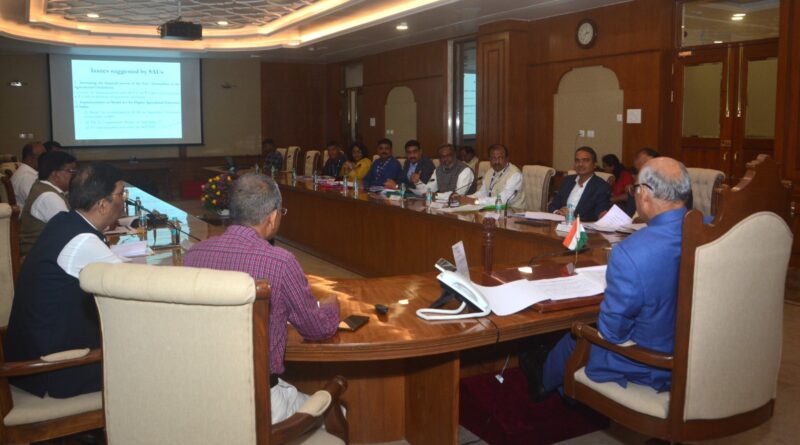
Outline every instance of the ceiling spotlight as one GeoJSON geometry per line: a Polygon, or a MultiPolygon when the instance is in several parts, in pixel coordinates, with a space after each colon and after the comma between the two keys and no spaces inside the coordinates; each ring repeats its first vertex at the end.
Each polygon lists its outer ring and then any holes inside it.
{"type": "Polygon", "coordinates": [[[396,29],[402,31],[408,30],[408,26],[406,22],[402,22],[396,26],[396,29]]]}
{"type": "Polygon", "coordinates": [[[100,17],[101,16],[97,13],[87,13],[86,16],[91,19],[96,19],[100,17]]]}
{"type": "Polygon", "coordinates": [[[229,22],[224,20],[221,20],[216,22],[216,24],[220,26],[228,26],[229,24],[229,22]]]}
{"type": "Polygon", "coordinates": [[[741,21],[745,18],[742,16],[732,16],[731,19],[733,21],[741,21]]]}
{"type": "Polygon", "coordinates": [[[712,42],[715,44],[721,44],[724,42],[721,40],[716,40],[712,42]]]}
{"type": "Polygon", "coordinates": [[[745,17],[746,15],[746,13],[737,13],[733,14],[733,17],[745,17]]]}

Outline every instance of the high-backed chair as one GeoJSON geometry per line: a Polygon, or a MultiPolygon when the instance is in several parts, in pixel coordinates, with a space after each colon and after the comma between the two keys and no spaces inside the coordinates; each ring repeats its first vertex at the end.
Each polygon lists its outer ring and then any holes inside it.
{"type": "Polygon", "coordinates": [[[8,176],[4,174],[0,173],[0,202],[6,203],[12,206],[16,206],[16,199],[12,184],[8,176]]]}
{"type": "Polygon", "coordinates": [[[347,383],[339,376],[323,391],[317,391],[292,417],[271,426],[269,375],[269,286],[266,281],[255,281],[246,273],[195,268],[130,264],[92,264],[81,270],[81,288],[94,294],[101,320],[104,358],[104,403],[107,436],[110,444],[281,444],[285,443],[344,444],[347,438],[347,426],[337,400],[347,383]],[[327,432],[318,428],[326,420],[327,432]]]}
{"type": "Polygon", "coordinates": [[[0,174],[5,174],[10,178],[15,172],[19,166],[19,162],[2,162],[0,165],[0,174]]]}
{"type": "Polygon", "coordinates": [[[535,165],[525,165],[522,170],[523,180],[523,185],[527,207],[528,211],[546,211],[548,202],[550,183],[555,173],[555,169],[550,167],[535,165]]]}
{"type": "Polygon", "coordinates": [[[14,285],[19,272],[20,260],[18,232],[19,222],[19,208],[10,206],[6,203],[0,203],[0,326],[6,326],[8,323],[9,316],[14,293],[14,285]]]}
{"type": "Polygon", "coordinates": [[[303,174],[309,176],[307,175],[311,175],[314,170],[318,170],[319,160],[320,156],[320,152],[316,150],[310,150],[306,152],[305,157],[304,167],[303,174]]]}
{"type": "Polygon", "coordinates": [[[0,154],[0,163],[11,162],[17,162],[17,158],[16,155],[10,154],[0,154]]]}
{"type": "Polygon", "coordinates": [[[380,158],[380,155],[377,154],[373,155],[373,159],[372,157],[373,162],[380,158]]]}
{"type": "MultiPolygon", "coordinates": [[[[609,185],[613,185],[616,179],[614,175],[610,173],[608,173],[601,171],[595,171],[595,175],[606,181],[609,185]]],[[[566,172],[566,175],[575,175],[576,171],[571,169],[566,172]]]]}
{"type": "Polygon", "coordinates": [[[686,168],[691,179],[692,187],[693,208],[699,210],[705,215],[716,215],[717,200],[715,196],[715,190],[720,187],[725,179],[725,175],[722,171],[702,168],[686,168]]]}
{"type": "Polygon", "coordinates": [[[298,166],[300,153],[300,147],[296,146],[291,146],[287,148],[285,160],[285,171],[292,171],[293,168],[296,172],[298,166]]]}
{"type": "Polygon", "coordinates": [[[440,164],[440,159],[438,158],[433,158],[431,159],[435,167],[438,167],[440,164]]]}
{"type": "Polygon", "coordinates": [[[489,161],[481,161],[478,163],[476,179],[477,183],[477,188],[481,188],[482,179],[480,178],[485,178],[487,173],[491,169],[491,165],[489,161]]]}
{"type": "Polygon", "coordinates": [[[671,355],[647,350],[634,345],[627,346],[610,344],[593,328],[583,323],[573,323],[572,331],[579,340],[567,365],[564,384],[566,394],[633,430],[672,442],[701,440],[725,436],[749,429],[769,419],[772,415],[781,356],[784,288],[792,241],[789,211],[790,193],[779,181],[779,170],[773,161],[761,157],[752,163],[746,176],[736,187],[723,189],[719,213],[710,225],[704,225],[701,212],[692,210],[684,218],[674,351],[671,355]],[[658,393],[650,387],[629,383],[625,389],[613,382],[597,383],[586,377],[585,368],[592,344],[618,353],[636,361],[672,371],[671,391],[658,393]]]}
{"type": "Polygon", "coordinates": [[[407,160],[407,158],[402,157],[400,158],[396,158],[400,164],[401,168],[403,168],[407,160]]]}
{"type": "Polygon", "coordinates": [[[276,148],[276,151],[281,155],[282,159],[282,170],[280,171],[290,171],[292,170],[287,170],[287,161],[286,163],[287,157],[287,148],[276,148]]]}

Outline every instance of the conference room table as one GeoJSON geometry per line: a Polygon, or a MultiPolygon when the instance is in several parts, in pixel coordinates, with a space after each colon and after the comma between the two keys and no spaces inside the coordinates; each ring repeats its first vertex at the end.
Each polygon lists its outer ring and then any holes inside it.
{"type": "MultiPolygon", "coordinates": [[[[434,272],[362,279],[330,279],[308,275],[311,291],[318,299],[330,295],[338,296],[342,318],[352,315],[366,315],[370,320],[356,332],[340,331],[331,339],[316,342],[306,341],[290,327],[285,358],[287,379],[305,393],[313,393],[335,375],[344,375],[348,381],[348,388],[343,397],[350,429],[351,443],[372,443],[404,439],[413,444],[456,444],[458,439],[459,385],[461,377],[498,371],[508,356],[517,353],[522,340],[533,335],[568,329],[574,321],[592,322],[596,317],[599,305],[595,304],[543,313],[530,308],[509,316],[495,316],[447,321],[425,321],[416,316],[416,309],[427,307],[439,297],[441,290],[434,272]],[[373,306],[380,303],[390,307],[387,315],[378,314],[373,306]]],[[[202,239],[221,230],[181,209],[133,187],[129,187],[130,197],[140,196],[144,207],[179,219],[187,233],[181,236],[185,248],[196,237],[202,239]]],[[[417,224],[430,220],[437,224],[471,224],[477,226],[476,222],[399,207],[367,196],[356,199],[333,192],[323,194],[323,198],[344,205],[351,200],[366,209],[375,208],[393,212],[406,211],[422,218],[417,224]]],[[[574,256],[551,257],[519,275],[528,278],[543,278],[558,275],[563,263],[574,261],[574,256]]],[[[183,247],[159,248],[157,244],[154,254],[137,260],[156,265],[181,265],[183,247]]],[[[472,267],[471,280],[487,285],[499,283],[500,270],[515,271],[499,267],[494,274],[487,274],[479,267],[472,267]]],[[[600,248],[579,255],[580,263],[587,265],[606,263],[607,250],[600,248]]],[[[305,210],[299,208],[301,200],[285,200],[289,213],[284,221],[305,210]]],[[[298,193],[314,194],[321,192],[293,185],[298,193]]],[[[141,236],[153,243],[152,230],[141,236]]],[[[163,237],[158,233],[155,243],[163,237]]],[[[531,236],[520,231],[519,236],[531,236]]]]}

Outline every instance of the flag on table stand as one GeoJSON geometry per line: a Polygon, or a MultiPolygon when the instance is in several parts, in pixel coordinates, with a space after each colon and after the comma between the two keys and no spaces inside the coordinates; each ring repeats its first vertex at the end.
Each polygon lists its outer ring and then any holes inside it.
{"type": "Polygon", "coordinates": [[[576,264],[577,262],[577,253],[585,246],[587,239],[587,235],[584,228],[580,222],[580,218],[577,216],[563,243],[565,247],[576,252],[576,264]]]}

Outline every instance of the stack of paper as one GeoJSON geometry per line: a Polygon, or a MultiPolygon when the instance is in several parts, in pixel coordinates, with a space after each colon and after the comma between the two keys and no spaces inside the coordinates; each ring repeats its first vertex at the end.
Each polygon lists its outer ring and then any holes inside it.
{"type": "Polygon", "coordinates": [[[629,216],[617,206],[613,205],[600,220],[594,223],[586,223],[585,227],[599,231],[608,232],[612,232],[616,231],[623,226],[631,224],[633,219],[629,216]]]}
{"type": "Polygon", "coordinates": [[[147,246],[147,241],[139,241],[135,242],[114,245],[109,248],[115,254],[119,256],[129,258],[148,255],[153,253],[151,249],[147,246]]]}
{"type": "Polygon", "coordinates": [[[561,222],[565,221],[565,216],[553,213],[543,212],[529,212],[524,212],[524,218],[528,219],[537,220],[543,220],[561,222]]]}
{"type": "Polygon", "coordinates": [[[524,279],[493,287],[482,286],[473,284],[483,295],[489,304],[492,311],[499,316],[509,315],[520,311],[534,304],[548,300],[560,300],[593,296],[603,293],[606,287],[605,278],[606,266],[594,266],[596,267],[580,268],[576,269],[576,274],[568,277],[539,280],[528,280],[524,279]]]}

